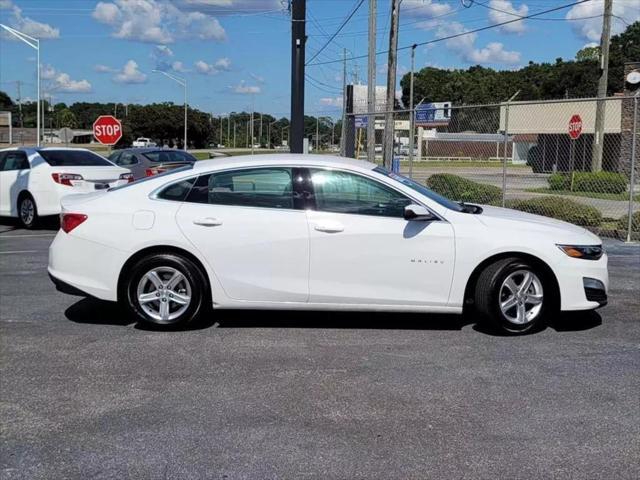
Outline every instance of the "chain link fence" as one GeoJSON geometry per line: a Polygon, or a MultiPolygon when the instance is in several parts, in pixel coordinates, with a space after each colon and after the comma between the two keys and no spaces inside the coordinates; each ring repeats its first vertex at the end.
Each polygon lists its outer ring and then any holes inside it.
{"type": "MultiPolygon", "coordinates": [[[[640,188],[638,178],[640,168],[638,138],[640,131],[638,96],[535,102],[513,102],[491,105],[436,107],[417,105],[415,118],[409,110],[393,111],[394,145],[393,162],[386,162],[389,168],[394,168],[453,200],[507,207],[563,220],[586,227],[600,235],[629,241],[640,240],[640,188]],[[602,102],[604,112],[601,130],[596,127],[597,102],[602,102]]],[[[366,124],[374,115],[360,113],[347,116],[347,124],[351,123],[353,144],[355,158],[367,160],[366,124]]],[[[385,126],[385,112],[375,112],[375,163],[383,164],[382,138],[385,126]]]]}

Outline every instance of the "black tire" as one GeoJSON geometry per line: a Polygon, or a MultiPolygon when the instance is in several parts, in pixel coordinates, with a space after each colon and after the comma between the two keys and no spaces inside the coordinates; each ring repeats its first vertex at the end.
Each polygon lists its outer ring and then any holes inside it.
{"type": "Polygon", "coordinates": [[[182,328],[196,321],[199,315],[205,310],[208,297],[208,283],[202,271],[188,258],[173,253],[151,254],[139,260],[128,271],[127,276],[124,280],[122,294],[120,298],[124,307],[140,322],[168,328],[182,328]],[[164,287],[160,289],[163,302],[167,303],[169,309],[174,308],[168,315],[175,315],[175,318],[156,318],[149,311],[157,309],[160,316],[161,300],[152,300],[143,305],[139,299],[139,290],[141,282],[150,290],[149,294],[155,294],[159,292],[148,278],[142,279],[146,274],[154,271],[164,275],[163,282],[164,287]],[[188,284],[181,282],[172,291],[169,280],[173,271],[178,271],[188,284]],[[189,302],[183,312],[178,312],[183,307],[175,303],[180,295],[190,297],[189,302]]]}
{"type": "Polygon", "coordinates": [[[18,219],[23,228],[28,229],[33,229],[37,227],[40,221],[36,203],[30,193],[23,193],[18,197],[17,207],[18,219]]]}
{"type": "Polygon", "coordinates": [[[499,260],[485,268],[478,277],[475,287],[474,296],[474,302],[478,313],[482,316],[482,320],[495,330],[503,334],[523,334],[537,331],[545,325],[549,317],[556,308],[555,290],[551,281],[543,271],[526,260],[514,257],[499,260]],[[524,278],[521,272],[531,272],[537,283],[527,290],[532,294],[527,296],[523,293],[513,295],[516,304],[505,314],[501,307],[501,302],[509,299],[510,289],[502,284],[509,278],[524,278]],[[527,304],[532,311],[535,306],[527,303],[525,299],[534,299],[537,285],[541,289],[542,299],[540,307],[531,320],[527,320],[527,314],[523,323],[516,323],[512,316],[518,316],[517,310],[521,301],[525,309],[527,304]]]}

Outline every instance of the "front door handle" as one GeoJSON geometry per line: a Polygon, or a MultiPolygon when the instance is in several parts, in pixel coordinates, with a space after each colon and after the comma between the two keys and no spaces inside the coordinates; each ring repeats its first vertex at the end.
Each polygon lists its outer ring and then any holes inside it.
{"type": "Polygon", "coordinates": [[[222,225],[222,221],[215,218],[210,217],[206,217],[206,218],[197,219],[192,222],[196,225],[208,227],[218,226],[222,225]]]}
{"type": "Polygon", "coordinates": [[[322,222],[315,225],[315,230],[317,231],[329,233],[338,233],[344,231],[344,226],[338,222],[322,222]]]}

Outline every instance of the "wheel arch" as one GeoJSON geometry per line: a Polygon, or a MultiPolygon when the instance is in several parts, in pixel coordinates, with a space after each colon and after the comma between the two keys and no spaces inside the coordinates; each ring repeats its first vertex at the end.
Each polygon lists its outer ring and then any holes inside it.
{"type": "Polygon", "coordinates": [[[558,280],[552,268],[543,260],[531,254],[517,251],[508,251],[495,254],[485,259],[476,266],[469,278],[465,287],[464,296],[464,308],[473,304],[473,297],[476,284],[479,276],[486,267],[495,262],[505,258],[518,258],[530,262],[544,273],[551,283],[554,295],[553,297],[557,307],[561,306],[561,294],[558,280]]]}
{"type": "Polygon", "coordinates": [[[207,297],[207,301],[211,301],[212,295],[211,282],[207,270],[199,259],[189,251],[179,247],[168,245],[157,245],[146,247],[136,252],[128,258],[121,269],[118,277],[117,290],[118,302],[123,298],[125,284],[125,280],[132,267],[141,259],[149,255],[158,254],[173,254],[185,257],[192,262],[198,268],[204,279],[205,283],[205,290],[207,297]]]}

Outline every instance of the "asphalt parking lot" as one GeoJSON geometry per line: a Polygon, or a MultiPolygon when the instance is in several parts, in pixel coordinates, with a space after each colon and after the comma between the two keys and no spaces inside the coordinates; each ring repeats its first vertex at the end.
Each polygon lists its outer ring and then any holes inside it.
{"type": "Polygon", "coordinates": [[[47,249],[55,232],[49,229],[27,232],[6,224],[0,226],[0,415],[2,423],[0,473],[2,479],[78,478],[261,479],[316,478],[326,479],[523,478],[640,478],[640,247],[608,241],[611,281],[610,304],[599,312],[558,317],[552,326],[534,335],[514,338],[495,336],[475,327],[472,320],[454,316],[277,312],[218,312],[195,330],[176,332],[152,331],[133,324],[115,305],[57,293],[46,275],[47,249]]]}

